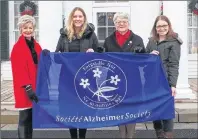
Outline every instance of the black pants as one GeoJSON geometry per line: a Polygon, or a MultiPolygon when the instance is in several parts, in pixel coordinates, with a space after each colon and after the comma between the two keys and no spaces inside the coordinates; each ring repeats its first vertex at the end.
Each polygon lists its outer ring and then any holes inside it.
{"type": "Polygon", "coordinates": [[[20,110],[19,112],[19,116],[18,131],[18,135],[19,139],[32,139],[33,128],[32,127],[32,108],[30,109],[20,110]]]}
{"type": "MultiPolygon", "coordinates": [[[[71,137],[71,139],[77,139],[78,138],[77,129],[76,128],[73,128],[69,129],[71,137]]],[[[79,138],[81,139],[85,139],[87,129],[79,129],[79,138]]]]}
{"type": "Polygon", "coordinates": [[[173,130],[173,126],[174,124],[173,119],[168,119],[170,120],[161,120],[153,121],[155,131],[156,130],[163,130],[165,132],[172,132],[173,130]]]}

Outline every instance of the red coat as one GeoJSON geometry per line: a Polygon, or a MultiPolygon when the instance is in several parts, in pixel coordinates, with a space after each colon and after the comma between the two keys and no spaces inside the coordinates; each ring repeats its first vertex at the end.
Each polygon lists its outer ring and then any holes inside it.
{"type": "MultiPolygon", "coordinates": [[[[31,84],[34,91],[36,91],[36,83],[37,69],[37,65],[35,65],[32,57],[31,52],[27,44],[26,43],[25,38],[22,34],[19,39],[14,46],[12,50],[10,60],[11,58],[11,63],[13,79],[13,83],[15,102],[15,107],[18,108],[23,108],[32,107],[32,103],[29,99],[23,87],[25,85],[31,84]]],[[[39,61],[40,53],[42,50],[39,44],[34,40],[34,45],[36,53],[37,53],[38,59],[39,61]]]]}

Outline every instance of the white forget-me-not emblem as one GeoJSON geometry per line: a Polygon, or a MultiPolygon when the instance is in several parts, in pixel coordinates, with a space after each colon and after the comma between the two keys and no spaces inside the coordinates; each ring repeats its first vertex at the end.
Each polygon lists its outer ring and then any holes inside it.
{"type": "Polygon", "coordinates": [[[74,83],[76,92],[80,100],[86,105],[92,108],[97,109],[104,109],[111,108],[119,104],[124,98],[126,94],[127,90],[127,80],[125,74],[121,68],[113,62],[100,59],[94,59],[96,60],[89,61],[82,66],[77,72],[74,79],[74,83]]]}

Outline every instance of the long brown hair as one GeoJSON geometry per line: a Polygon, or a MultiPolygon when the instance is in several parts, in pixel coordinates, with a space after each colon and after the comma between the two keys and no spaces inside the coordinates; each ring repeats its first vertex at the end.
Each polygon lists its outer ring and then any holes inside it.
{"type": "Polygon", "coordinates": [[[173,31],[171,22],[170,21],[167,16],[161,15],[160,16],[156,16],[158,17],[156,18],[151,32],[151,37],[156,41],[160,40],[159,39],[159,35],[157,33],[156,29],[156,25],[159,20],[162,20],[168,23],[169,28],[168,32],[166,36],[168,38],[175,38],[176,37],[176,33],[173,31]]]}
{"type": "Polygon", "coordinates": [[[67,24],[65,28],[66,31],[67,29],[67,35],[69,40],[72,41],[72,39],[74,35],[73,19],[73,14],[74,16],[75,11],[81,11],[84,17],[84,23],[82,27],[80,32],[78,32],[80,33],[76,35],[78,36],[76,37],[81,38],[87,26],[88,20],[87,22],[87,17],[83,9],[79,7],[75,7],[71,12],[68,19],[67,24]]]}

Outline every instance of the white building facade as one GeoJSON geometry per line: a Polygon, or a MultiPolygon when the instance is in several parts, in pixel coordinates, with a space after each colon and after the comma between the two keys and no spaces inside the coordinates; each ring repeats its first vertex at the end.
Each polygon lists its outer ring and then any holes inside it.
{"type": "MultiPolygon", "coordinates": [[[[142,37],[146,46],[150,32],[154,22],[155,18],[160,14],[161,1],[129,1],[125,0],[117,1],[102,1],[34,1],[38,6],[38,15],[35,17],[37,21],[36,38],[39,42],[43,49],[49,49],[50,51],[54,51],[56,47],[60,34],[59,33],[60,28],[62,28],[64,18],[67,20],[69,14],[74,7],[80,7],[84,9],[88,17],[88,21],[95,25],[95,31],[98,37],[101,46],[104,41],[104,39],[114,31],[114,27],[112,19],[115,12],[128,12],[131,18],[130,21],[130,27],[132,31],[142,37]]],[[[177,86],[178,90],[177,98],[187,98],[191,99],[196,98],[189,87],[188,78],[197,78],[197,54],[198,26],[198,16],[192,13],[188,9],[188,1],[163,1],[164,9],[164,15],[168,16],[172,22],[173,28],[180,36],[184,42],[181,48],[180,73],[177,86]]],[[[9,15],[9,44],[7,49],[8,55],[1,63],[1,78],[4,80],[12,80],[11,68],[10,66],[9,55],[15,42],[19,36],[19,32],[17,30],[17,20],[19,15],[18,10],[19,4],[24,1],[8,1],[9,15]]]]}

